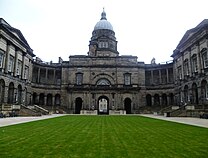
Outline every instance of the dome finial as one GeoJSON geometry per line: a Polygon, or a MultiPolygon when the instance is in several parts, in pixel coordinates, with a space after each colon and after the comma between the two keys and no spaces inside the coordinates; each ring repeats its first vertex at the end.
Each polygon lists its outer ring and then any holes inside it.
{"type": "Polygon", "coordinates": [[[103,6],[103,11],[101,15],[101,20],[107,20],[105,10],[104,12],[104,8],[103,6]]]}

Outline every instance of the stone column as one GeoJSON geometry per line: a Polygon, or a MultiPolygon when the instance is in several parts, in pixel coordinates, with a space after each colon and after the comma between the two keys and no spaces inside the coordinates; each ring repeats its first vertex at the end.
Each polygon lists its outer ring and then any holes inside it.
{"type": "Polygon", "coordinates": [[[18,94],[19,96],[18,91],[15,87],[14,89],[13,102],[15,104],[16,104],[18,100],[18,94]]]}
{"type": "Polygon", "coordinates": [[[189,51],[188,55],[189,53],[188,58],[188,64],[189,72],[189,76],[192,76],[192,72],[191,59],[191,51],[189,49],[188,53],[189,51]]]}
{"type": "Polygon", "coordinates": [[[157,70],[159,71],[159,84],[163,83],[162,82],[161,71],[162,70],[157,70]]]}
{"type": "Polygon", "coordinates": [[[167,67],[166,71],[167,83],[169,83],[169,74],[168,69],[167,67]]]}
{"type": "Polygon", "coordinates": [[[203,104],[204,99],[202,99],[201,90],[201,82],[199,86],[197,84],[197,88],[198,98],[196,98],[196,104],[198,99],[198,104],[203,104]]]}
{"type": "Polygon", "coordinates": [[[14,76],[17,76],[17,72],[18,62],[18,51],[16,49],[15,51],[14,64],[14,69],[13,73],[14,71],[14,76]]]}
{"type": "Polygon", "coordinates": [[[197,56],[197,62],[198,72],[201,73],[202,71],[203,65],[202,67],[201,55],[200,50],[199,43],[196,44],[197,56]]]}
{"type": "Polygon", "coordinates": [[[8,44],[6,49],[6,53],[5,64],[5,73],[8,73],[9,61],[10,53],[10,49],[11,45],[9,44],[8,44]]]}
{"type": "Polygon", "coordinates": [[[45,79],[45,83],[48,83],[48,69],[46,67],[46,72],[45,79]]]}
{"type": "Polygon", "coordinates": [[[40,83],[40,68],[38,68],[38,79],[37,83],[40,83]]]}
{"type": "Polygon", "coordinates": [[[163,102],[162,97],[163,96],[159,96],[160,105],[161,109],[163,105],[162,104],[162,100],[163,102]]]}
{"type": "Polygon", "coordinates": [[[167,95],[167,105],[164,106],[169,106],[170,104],[170,97],[171,96],[167,95]]]}
{"type": "Polygon", "coordinates": [[[25,94],[25,89],[23,89],[22,92],[21,100],[21,104],[25,105],[25,98],[26,92],[25,94]]]}
{"type": "Polygon", "coordinates": [[[47,97],[48,96],[44,95],[44,103],[42,104],[47,105],[47,97]]]}
{"type": "Polygon", "coordinates": [[[56,79],[56,70],[54,70],[53,81],[54,84],[57,84],[56,79]]]}
{"type": "Polygon", "coordinates": [[[151,96],[152,104],[153,107],[155,105],[154,100],[154,96],[151,96]]]}
{"type": "Polygon", "coordinates": [[[182,53],[182,58],[181,69],[182,79],[184,79],[184,53],[182,53]]]}
{"type": "Polygon", "coordinates": [[[23,53],[22,56],[22,69],[21,73],[23,73],[21,75],[22,79],[25,79],[26,76],[23,75],[26,73],[25,70],[25,53],[23,53]]]}
{"type": "Polygon", "coordinates": [[[151,70],[151,83],[149,84],[153,84],[154,83],[153,74],[153,70],[151,70]]]}
{"type": "Polygon", "coordinates": [[[37,96],[35,100],[35,104],[36,102],[39,106],[39,94],[37,94],[37,96]]]}
{"type": "Polygon", "coordinates": [[[4,97],[4,101],[2,102],[7,103],[8,101],[8,90],[9,90],[8,86],[5,85],[5,90],[4,97]]]}
{"type": "Polygon", "coordinates": [[[56,96],[52,95],[52,106],[56,105],[54,104],[55,102],[55,97],[56,96]]]}

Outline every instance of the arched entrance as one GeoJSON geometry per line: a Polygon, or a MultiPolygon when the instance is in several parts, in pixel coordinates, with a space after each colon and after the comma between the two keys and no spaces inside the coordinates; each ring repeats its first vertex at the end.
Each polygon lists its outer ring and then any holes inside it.
{"type": "Polygon", "coordinates": [[[201,85],[201,100],[203,104],[206,100],[207,98],[207,81],[206,80],[202,80],[201,85]]]}
{"type": "Polygon", "coordinates": [[[38,101],[37,93],[33,92],[35,93],[33,93],[32,104],[38,105],[39,99],[38,101]]]}
{"type": "Polygon", "coordinates": [[[200,103],[198,101],[198,92],[197,85],[198,84],[194,83],[192,85],[192,103],[196,104],[200,103]]]}
{"type": "Polygon", "coordinates": [[[11,104],[14,102],[14,84],[12,82],[9,84],[8,95],[8,103],[11,104]]]}
{"type": "Polygon", "coordinates": [[[162,106],[165,107],[167,106],[167,96],[164,92],[164,94],[162,94],[162,106]]]}
{"type": "Polygon", "coordinates": [[[48,94],[47,97],[47,104],[45,105],[49,106],[52,106],[52,94],[48,94]]]}
{"type": "Polygon", "coordinates": [[[124,101],[124,109],[126,110],[126,114],[131,114],[131,99],[130,98],[126,98],[124,101]]]}
{"type": "Polygon", "coordinates": [[[45,97],[44,93],[41,93],[39,96],[39,105],[44,105],[44,97],[45,97]]]}
{"type": "Polygon", "coordinates": [[[152,96],[149,94],[147,94],[146,97],[146,106],[152,106],[152,96]]]}
{"type": "Polygon", "coordinates": [[[98,114],[109,114],[109,101],[108,97],[104,96],[100,96],[102,97],[99,97],[98,102],[98,114]]]}
{"type": "Polygon", "coordinates": [[[80,112],[82,108],[82,100],[79,96],[77,99],[76,97],[75,104],[75,114],[80,114],[80,112]]]}
{"type": "Polygon", "coordinates": [[[18,85],[17,92],[17,103],[20,104],[22,103],[22,86],[20,85],[18,85]]]}
{"type": "Polygon", "coordinates": [[[5,84],[4,80],[1,79],[0,82],[0,106],[3,102],[4,104],[4,98],[5,88],[5,84]]]}
{"type": "Polygon", "coordinates": [[[174,103],[174,97],[173,93],[170,93],[169,96],[169,105],[173,105],[174,103]]]}

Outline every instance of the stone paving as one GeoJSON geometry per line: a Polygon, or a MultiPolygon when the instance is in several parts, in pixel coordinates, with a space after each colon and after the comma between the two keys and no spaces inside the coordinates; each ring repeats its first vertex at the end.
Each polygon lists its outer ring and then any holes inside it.
{"type": "Polygon", "coordinates": [[[208,128],[208,119],[204,119],[189,117],[167,117],[159,115],[145,114],[140,115],[143,116],[152,118],[164,120],[169,121],[181,123],[191,125],[202,127],[208,128]]]}
{"type": "Polygon", "coordinates": [[[57,117],[63,116],[66,114],[54,114],[50,115],[46,115],[34,117],[14,117],[0,118],[0,127],[12,125],[17,124],[29,122],[34,121],[46,119],[57,117]]]}
{"type": "MultiPolygon", "coordinates": [[[[197,126],[208,128],[208,119],[193,118],[189,117],[166,117],[158,115],[146,114],[142,114],[139,116],[143,116],[158,119],[169,121],[181,123],[186,124],[197,126]]],[[[12,125],[17,124],[28,122],[40,120],[47,119],[51,118],[58,117],[66,115],[67,114],[53,114],[51,115],[47,115],[35,117],[16,117],[0,118],[0,127],[12,125]]]]}

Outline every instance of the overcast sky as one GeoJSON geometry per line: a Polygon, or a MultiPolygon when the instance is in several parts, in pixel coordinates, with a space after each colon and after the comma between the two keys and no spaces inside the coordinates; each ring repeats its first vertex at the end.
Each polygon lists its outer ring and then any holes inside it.
{"type": "Polygon", "coordinates": [[[204,19],[208,18],[208,0],[134,0],[0,0],[0,17],[4,18],[10,25],[20,30],[21,31],[36,55],[45,61],[49,61],[58,62],[58,57],[62,57],[67,62],[69,55],[87,55],[89,42],[95,25],[100,19],[103,7],[105,8],[107,19],[112,25],[118,42],[118,50],[121,55],[133,55],[138,57],[138,61],[143,61],[148,64],[154,56],[157,63],[171,60],[170,56],[186,31],[196,26],[204,19]]]}

